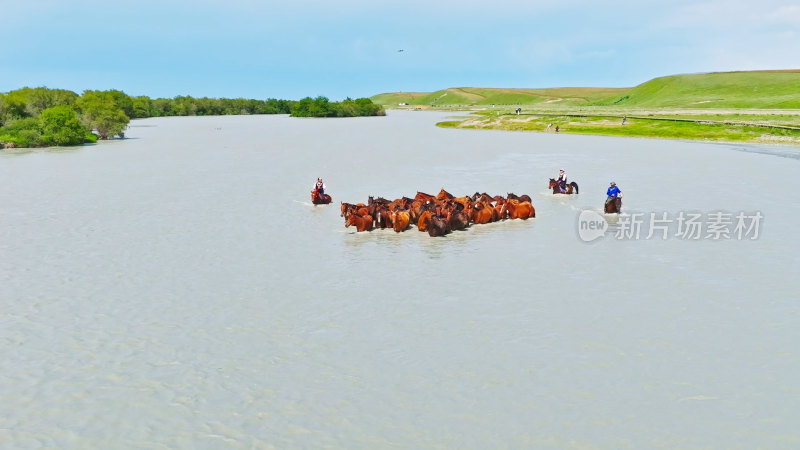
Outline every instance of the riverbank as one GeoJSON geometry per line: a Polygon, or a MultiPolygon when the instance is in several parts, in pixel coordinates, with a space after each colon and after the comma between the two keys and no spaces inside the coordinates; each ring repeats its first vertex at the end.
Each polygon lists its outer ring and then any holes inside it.
{"type": "Polygon", "coordinates": [[[436,125],[447,128],[482,129],[618,136],[677,139],[765,144],[800,145],[800,110],[679,110],[675,109],[623,110],[612,108],[590,108],[551,110],[527,109],[511,109],[507,108],[483,108],[462,119],[441,122],[436,125]]]}
{"type": "Polygon", "coordinates": [[[492,88],[450,88],[430,93],[413,93],[401,92],[381,94],[371,97],[378,103],[390,108],[427,109],[450,111],[472,111],[476,114],[465,119],[439,123],[440,127],[553,132],[583,134],[661,138],[709,141],[800,145],[800,70],[783,70],[672,75],[652,79],[632,88],[567,87],[532,89],[492,88]]]}

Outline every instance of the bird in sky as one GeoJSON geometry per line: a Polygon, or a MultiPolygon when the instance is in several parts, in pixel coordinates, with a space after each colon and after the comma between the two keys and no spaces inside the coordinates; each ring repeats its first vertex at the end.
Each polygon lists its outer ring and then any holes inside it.
{"type": "Polygon", "coordinates": [[[404,52],[404,49],[399,49],[397,52],[399,53],[400,52],[404,52]]]}

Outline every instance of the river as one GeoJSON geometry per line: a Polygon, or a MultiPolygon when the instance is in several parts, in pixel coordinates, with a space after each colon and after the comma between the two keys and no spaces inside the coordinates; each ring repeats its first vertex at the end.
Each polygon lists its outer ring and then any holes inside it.
{"type": "Polygon", "coordinates": [[[15,448],[478,448],[796,448],[800,443],[800,280],[799,276],[800,154],[796,148],[535,133],[441,129],[434,126],[446,113],[390,111],[386,117],[342,119],[297,119],[284,116],[246,116],[157,118],[132,121],[126,139],[69,149],[0,153],[0,399],[0,445],[15,448]],[[366,202],[369,195],[393,198],[421,191],[436,194],[442,187],[452,193],[530,194],[537,212],[536,219],[481,225],[437,239],[417,231],[357,233],[344,227],[338,202],[366,202]],[[600,238],[587,243],[578,228],[581,211],[600,212],[611,179],[623,190],[623,212],[642,215],[645,223],[638,239],[619,224],[632,216],[606,217],[613,227],[600,238]],[[581,186],[578,196],[553,196],[545,185],[562,168],[581,186]],[[698,213],[705,227],[697,240],[678,235],[677,217],[698,213]],[[317,177],[323,177],[335,205],[311,206],[308,193],[317,177]],[[668,234],[647,238],[650,213],[673,220],[668,234]],[[730,236],[706,235],[715,213],[731,219],[730,236]],[[736,215],[749,218],[750,228],[735,234],[736,215]]]}

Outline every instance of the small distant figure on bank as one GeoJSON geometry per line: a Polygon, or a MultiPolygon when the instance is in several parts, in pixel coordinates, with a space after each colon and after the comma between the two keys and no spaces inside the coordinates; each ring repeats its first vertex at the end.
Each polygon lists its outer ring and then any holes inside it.
{"type": "Polygon", "coordinates": [[[622,125],[625,125],[626,123],[627,118],[625,115],[622,120],[622,125]]]}
{"type": "Polygon", "coordinates": [[[314,186],[314,191],[316,191],[320,198],[324,198],[324,191],[326,187],[322,179],[318,178],[314,186]]]}
{"type": "Polygon", "coordinates": [[[616,186],[616,184],[614,181],[610,182],[610,186],[607,190],[607,198],[605,203],[607,204],[616,199],[619,197],[622,197],[622,193],[620,189],[616,186]]]}
{"type": "Polygon", "coordinates": [[[549,123],[546,129],[546,131],[549,131],[552,127],[553,124],[551,123],[549,123]]]}
{"type": "Polygon", "coordinates": [[[516,112],[517,115],[520,115],[521,111],[522,111],[521,108],[516,108],[515,112],[516,112]]]}
{"type": "Polygon", "coordinates": [[[562,193],[566,192],[567,178],[567,176],[564,170],[565,169],[560,169],[558,177],[556,178],[556,182],[558,186],[562,193]]]}
{"type": "Polygon", "coordinates": [[[556,133],[558,133],[560,129],[558,125],[556,125],[555,130],[556,133]]]}

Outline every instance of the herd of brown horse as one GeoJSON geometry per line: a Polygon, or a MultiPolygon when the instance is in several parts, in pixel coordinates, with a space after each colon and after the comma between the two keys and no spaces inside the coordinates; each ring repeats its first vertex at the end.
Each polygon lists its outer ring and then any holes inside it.
{"type": "Polygon", "coordinates": [[[510,219],[526,219],[535,217],[535,209],[528,194],[519,196],[509,193],[506,197],[489,195],[485,193],[476,193],[470,196],[456,197],[442,189],[436,196],[418,191],[414,198],[404,197],[392,200],[369,197],[367,204],[362,203],[352,204],[341,202],[341,217],[345,217],[345,227],[355,226],[358,232],[372,230],[376,228],[391,228],[397,232],[403,232],[415,224],[419,231],[426,232],[431,236],[442,236],[456,230],[462,230],[473,224],[483,224],[510,219]]]}

